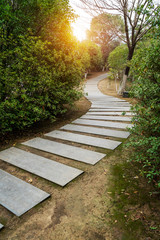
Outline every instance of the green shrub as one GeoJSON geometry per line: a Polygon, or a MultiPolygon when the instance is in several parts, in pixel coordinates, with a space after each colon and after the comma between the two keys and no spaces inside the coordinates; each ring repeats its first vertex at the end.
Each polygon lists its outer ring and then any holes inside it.
{"type": "Polygon", "coordinates": [[[141,174],[145,175],[149,180],[155,182],[158,187],[160,187],[160,44],[159,40],[152,40],[150,45],[138,50],[132,61],[132,70],[135,76],[135,81],[133,85],[132,92],[133,96],[137,98],[139,102],[132,109],[137,113],[133,119],[134,123],[134,127],[130,130],[132,134],[129,145],[133,147],[134,151],[131,158],[135,161],[142,163],[142,169],[140,170],[141,174]]]}
{"type": "Polygon", "coordinates": [[[3,51],[0,57],[0,74],[1,78],[0,89],[0,130],[1,134],[17,129],[22,129],[29,126],[38,121],[49,118],[54,119],[56,115],[65,111],[64,104],[68,103],[71,104],[80,96],[79,86],[81,78],[82,67],[80,61],[76,59],[74,51],[67,55],[60,51],[50,48],[50,42],[42,42],[40,38],[25,36],[21,36],[18,40],[14,41],[10,38],[12,50],[3,51]]]}

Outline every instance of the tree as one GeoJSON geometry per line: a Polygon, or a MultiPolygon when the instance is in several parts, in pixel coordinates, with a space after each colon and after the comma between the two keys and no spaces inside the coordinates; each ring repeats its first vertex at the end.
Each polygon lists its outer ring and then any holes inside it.
{"type": "Polygon", "coordinates": [[[119,33],[119,35],[122,35],[124,31],[124,26],[122,18],[119,16],[118,16],[111,14],[106,13],[102,13],[92,19],[90,27],[90,30],[87,31],[88,39],[93,41],[97,44],[101,46],[102,54],[103,54],[104,62],[106,62],[108,58],[110,52],[116,47],[120,44],[120,40],[121,39],[117,38],[117,33],[119,33]]]}
{"type": "MultiPolygon", "coordinates": [[[[127,58],[129,62],[132,59],[136,45],[155,24],[156,23],[157,15],[158,17],[160,11],[160,7],[155,5],[153,0],[113,0],[112,1],[106,0],[79,0],[82,4],[82,8],[92,13],[96,13],[100,12],[101,13],[105,11],[115,11],[117,15],[119,15],[123,17],[125,28],[125,38],[123,38],[123,41],[127,44],[128,48],[128,56],[127,58]]],[[[124,91],[127,79],[130,69],[129,65],[127,65],[125,70],[121,86],[120,85],[119,94],[120,94],[124,91]]],[[[117,35],[118,37],[118,32],[117,35]]]]}
{"type": "Polygon", "coordinates": [[[103,63],[102,53],[100,47],[101,46],[99,46],[93,42],[88,40],[86,40],[81,42],[79,48],[79,52],[80,58],[85,68],[85,71],[98,71],[102,69],[103,63]]]}
{"type": "Polygon", "coordinates": [[[122,78],[124,69],[127,63],[127,60],[128,50],[127,46],[123,44],[124,45],[121,45],[117,47],[110,53],[108,58],[108,62],[110,69],[111,73],[114,75],[115,81],[118,77],[119,80],[122,78]]]}

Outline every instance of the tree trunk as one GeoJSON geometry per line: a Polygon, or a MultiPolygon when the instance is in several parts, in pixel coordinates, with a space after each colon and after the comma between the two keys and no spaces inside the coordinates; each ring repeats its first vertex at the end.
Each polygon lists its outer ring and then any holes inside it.
{"type": "Polygon", "coordinates": [[[119,87],[118,94],[118,95],[122,95],[122,94],[125,90],[127,80],[129,73],[130,67],[127,66],[123,75],[123,79],[119,87]]]}
{"type": "MultiPolygon", "coordinates": [[[[122,95],[125,90],[127,79],[129,74],[130,68],[131,67],[127,66],[126,67],[125,71],[123,75],[123,79],[119,87],[118,94],[118,95],[122,95]]],[[[132,47],[129,51],[129,52],[127,60],[130,61],[132,59],[135,47],[136,46],[132,47]]]]}

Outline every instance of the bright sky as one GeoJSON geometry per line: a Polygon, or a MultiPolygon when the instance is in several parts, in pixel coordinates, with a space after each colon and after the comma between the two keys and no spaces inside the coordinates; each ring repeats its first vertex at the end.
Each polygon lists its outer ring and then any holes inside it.
{"type": "Polygon", "coordinates": [[[86,30],[89,29],[90,29],[91,16],[88,14],[83,10],[76,6],[78,1],[74,0],[70,0],[70,4],[75,11],[76,14],[80,16],[76,19],[75,23],[72,23],[73,31],[74,35],[78,38],[77,39],[81,41],[85,39],[86,37],[86,30]]]}

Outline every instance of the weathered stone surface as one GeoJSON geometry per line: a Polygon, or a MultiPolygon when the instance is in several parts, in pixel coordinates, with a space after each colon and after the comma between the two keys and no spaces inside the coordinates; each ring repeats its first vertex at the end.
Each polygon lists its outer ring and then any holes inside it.
{"type": "Polygon", "coordinates": [[[106,97],[101,98],[103,97],[98,97],[94,99],[95,98],[90,98],[90,102],[91,101],[96,104],[100,104],[98,103],[103,104],[104,104],[108,102],[126,102],[128,101],[124,100],[118,98],[108,97],[104,96],[106,97]]]}
{"type": "Polygon", "coordinates": [[[104,105],[103,103],[103,105],[101,104],[96,105],[98,104],[93,104],[92,103],[91,108],[103,109],[104,108],[112,108],[117,107],[115,108],[122,107],[130,107],[130,104],[125,103],[121,104],[123,103],[118,104],[118,103],[115,104],[111,103],[111,105],[108,101],[108,103],[104,105]]]}
{"type": "Polygon", "coordinates": [[[128,127],[132,127],[132,125],[131,124],[127,124],[118,122],[100,121],[92,120],[78,119],[74,121],[71,123],[80,124],[95,126],[104,127],[115,128],[126,129],[128,127]]]}
{"type": "Polygon", "coordinates": [[[79,134],[72,133],[60,131],[59,131],[56,130],[46,134],[44,135],[47,136],[60,139],[74,142],[88,145],[96,147],[111,149],[113,150],[114,149],[119,145],[122,143],[118,141],[116,141],[105,139],[100,138],[96,137],[87,136],[79,134]]]}
{"type": "Polygon", "coordinates": [[[82,116],[81,119],[89,119],[100,120],[104,120],[119,121],[125,121],[123,122],[128,121],[126,122],[131,121],[131,118],[129,117],[125,117],[121,116],[123,117],[115,116],[104,116],[90,115],[86,114],[82,116]]]}
{"type": "MultiPolygon", "coordinates": [[[[110,112],[106,111],[97,111],[96,113],[95,109],[92,113],[92,111],[87,112],[87,115],[104,115],[108,116],[106,115],[117,116],[115,115],[119,116],[123,116],[123,112],[113,112],[115,111],[112,112],[108,111],[110,112]]],[[[126,112],[124,116],[131,116],[134,115],[130,112],[126,112]]]]}
{"type": "Polygon", "coordinates": [[[124,131],[120,131],[109,129],[100,128],[96,127],[90,127],[79,125],[72,124],[68,124],[60,128],[62,129],[72,131],[80,132],[84,133],[88,133],[97,135],[108,136],[122,138],[129,138],[127,137],[131,134],[128,132],[124,131]]]}
{"type": "Polygon", "coordinates": [[[20,216],[36,205],[44,200],[50,196],[51,195],[35,187],[30,184],[25,182],[2,170],[0,170],[0,204],[15,214],[15,215],[20,216]]]}
{"type": "Polygon", "coordinates": [[[37,175],[61,186],[64,186],[78,176],[84,172],[82,171],[65,165],[43,157],[22,150],[17,148],[12,148],[5,150],[0,152],[0,159],[1,159],[6,162],[14,165],[27,171],[37,175]]]}
{"type": "Polygon", "coordinates": [[[126,112],[124,111],[128,112],[129,111],[130,113],[130,107],[109,107],[107,108],[101,108],[99,109],[95,108],[91,108],[89,111],[89,112],[94,111],[120,111],[123,112],[121,111],[126,112]]]}
{"type": "Polygon", "coordinates": [[[5,226],[0,223],[0,230],[5,226]]]}
{"type": "Polygon", "coordinates": [[[58,155],[64,157],[79,161],[90,164],[94,165],[95,164],[102,159],[105,155],[106,154],[99,153],[92,151],[69,145],[56,142],[45,139],[39,138],[35,138],[33,139],[28,141],[22,144],[31,147],[44,151],[58,155]]]}

